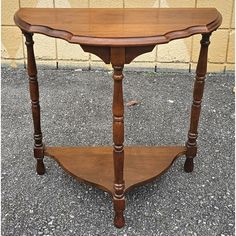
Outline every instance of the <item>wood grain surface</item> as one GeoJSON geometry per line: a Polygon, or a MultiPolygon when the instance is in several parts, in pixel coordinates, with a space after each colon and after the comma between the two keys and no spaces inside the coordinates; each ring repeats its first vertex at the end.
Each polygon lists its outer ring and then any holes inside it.
{"type": "MultiPolygon", "coordinates": [[[[113,186],[114,182],[113,154],[112,147],[47,147],[44,152],[45,156],[53,157],[62,167],[67,172],[79,180],[83,182],[89,183],[114,195],[114,190],[113,186]]],[[[168,147],[125,147],[124,150],[125,154],[124,163],[124,174],[125,192],[129,191],[131,188],[151,181],[160,175],[168,169],[176,158],[177,157],[185,154],[185,146],[170,146],[168,147]]]]}
{"type": "Polygon", "coordinates": [[[110,9],[98,8],[91,9],[85,8],[21,8],[16,13],[14,17],[15,23],[24,31],[35,33],[41,33],[52,37],[56,37],[64,39],[72,43],[77,43],[85,45],[120,46],[126,45],[128,46],[149,45],[166,43],[174,39],[187,37],[194,34],[201,33],[207,33],[217,29],[221,23],[222,19],[221,14],[214,8],[150,8],[132,9],[108,8],[110,9]]]}

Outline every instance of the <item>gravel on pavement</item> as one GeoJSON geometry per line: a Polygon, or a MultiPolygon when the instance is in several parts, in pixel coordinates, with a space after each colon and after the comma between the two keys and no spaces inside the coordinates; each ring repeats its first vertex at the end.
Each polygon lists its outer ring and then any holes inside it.
{"type": "MultiPolygon", "coordinates": [[[[35,171],[35,161],[33,157],[33,132],[27,74],[24,68],[13,69],[2,65],[2,89],[1,93],[2,107],[2,236],[46,235],[107,236],[119,235],[126,236],[229,236],[234,235],[234,159],[235,155],[234,148],[234,74],[209,74],[207,78],[199,127],[198,154],[195,160],[195,170],[191,173],[184,173],[183,168],[185,157],[179,158],[165,174],[151,183],[137,188],[126,194],[125,227],[117,230],[113,225],[113,209],[111,196],[96,188],[80,183],[62,170],[54,160],[45,157],[46,174],[39,177],[35,171]]],[[[71,69],[66,70],[47,68],[39,70],[38,77],[40,89],[41,119],[44,144],[51,146],[87,146],[112,145],[112,118],[111,114],[113,83],[110,71],[82,71],[71,69]]],[[[124,86],[124,103],[131,101],[139,101],[135,106],[125,107],[125,145],[157,145],[184,144],[187,136],[194,78],[194,74],[190,73],[125,71],[124,86]]]]}

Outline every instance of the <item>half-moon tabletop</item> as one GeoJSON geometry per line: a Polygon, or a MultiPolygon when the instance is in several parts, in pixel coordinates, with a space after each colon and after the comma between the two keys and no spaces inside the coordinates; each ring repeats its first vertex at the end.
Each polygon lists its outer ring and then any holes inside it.
{"type": "Polygon", "coordinates": [[[16,24],[24,31],[34,33],[40,33],[49,36],[63,39],[71,43],[77,43],[82,45],[97,46],[143,46],[167,43],[174,39],[189,37],[194,34],[200,34],[212,32],[220,26],[222,19],[221,14],[214,8],[160,8],[124,9],[118,8],[114,9],[96,8],[91,9],[85,8],[20,8],[15,14],[14,19],[16,24]]]}

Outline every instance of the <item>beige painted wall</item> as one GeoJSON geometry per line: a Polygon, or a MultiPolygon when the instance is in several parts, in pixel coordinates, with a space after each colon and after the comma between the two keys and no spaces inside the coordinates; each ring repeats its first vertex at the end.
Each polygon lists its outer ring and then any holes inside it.
{"type": "MultiPolygon", "coordinates": [[[[1,51],[2,63],[9,63],[12,67],[23,66],[25,62],[25,55],[26,55],[23,38],[19,29],[14,25],[13,16],[15,11],[20,7],[99,7],[122,7],[120,8],[138,7],[215,7],[220,11],[223,16],[223,22],[219,30],[213,33],[209,54],[209,63],[208,70],[218,72],[234,70],[234,64],[235,60],[234,51],[235,28],[234,17],[234,0],[229,0],[225,1],[221,0],[2,0],[2,46],[1,51]]],[[[184,69],[188,70],[190,65],[194,70],[198,57],[200,36],[193,36],[195,37],[173,41],[168,44],[155,47],[153,51],[138,57],[127,67],[146,68],[165,68],[184,69]]],[[[35,52],[38,63],[52,65],[62,67],[66,65],[87,68],[100,68],[111,69],[110,65],[105,65],[97,56],[83,52],[79,45],[72,45],[63,40],[50,38],[43,35],[34,35],[35,47],[35,52]]]]}

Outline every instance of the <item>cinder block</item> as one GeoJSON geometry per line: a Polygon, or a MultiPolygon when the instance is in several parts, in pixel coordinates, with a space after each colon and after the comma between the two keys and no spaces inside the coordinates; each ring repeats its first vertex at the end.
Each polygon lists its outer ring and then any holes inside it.
{"type": "MultiPolygon", "coordinates": [[[[146,53],[141,55],[137,57],[132,61],[136,62],[154,62],[156,57],[156,47],[155,47],[152,52],[146,53]]],[[[91,54],[91,60],[94,61],[102,61],[99,57],[93,54],[91,54]]]]}
{"type": "Polygon", "coordinates": [[[233,4],[233,0],[221,1],[223,0],[197,0],[197,7],[213,7],[217,9],[222,15],[223,19],[222,24],[220,27],[221,28],[229,28],[231,23],[230,21],[231,19],[231,15],[233,4]]]}
{"type": "Polygon", "coordinates": [[[159,0],[144,0],[146,1],[142,0],[124,0],[124,4],[125,8],[146,8],[159,7],[159,0]]]}
{"type": "Polygon", "coordinates": [[[235,63],[235,31],[234,29],[231,33],[230,31],[229,42],[228,49],[227,58],[227,62],[231,63],[235,63]]]}
{"type": "Polygon", "coordinates": [[[79,7],[81,8],[85,8],[89,7],[89,1],[87,0],[55,0],[55,7],[58,8],[75,8],[79,7]]]}
{"type": "Polygon", "coordinates": [[[72,68],[76,69],[80,70],[78,69],[88,70],[89,68],[89,61],[79,61],[63,60],[59,60],[58,63],[58,68],[61,69],[72,68]]]}
{"type": "MultiPolygon", "coordinates": [[[[102,60],[97,56],[91,53],[91,60],[93,61],[97,61],[102,62],[102,60]]],[[[104,63],[104,62],[103,61],[103,63],[104,63]]]]}
{"type": "Polygon", "coordinates": [[[195,7],[195,0],[160,0],[160,7],[171,7],[175,8],[188,7],[195,7]]]}
{"type": "Polygon", "coordinates": [[[189,69],[189,63],[162,63],[158,62],[157,65],[157,72],[160,69],[169,69],[173,70],[171,69],[176,70],[184,70],[188,71],[189,69]]]}
{"type": "Polygon", "coordinates": [[[80,7],[83,8],[89,7],[89,1],[87,0],[68,0],[72,8],[80,7]]]}
{"type": "MultiPolygon", "coordinates": [[[[192,62],[198,62],[199,55],[200,51],[200,45],[201,35],[194,35],[193,38],[192,54],[192,62]]],[[[216,37],[214,32],[212,36],[212,37],[216,37]]],[[[211,45],[209,46],[211,47],[211,45]]],[[[211,48],[209,49],[211,50],[211,48]]]]}
{"type": "Polygon", "coordinates": [[[141,55],[137,57],[132,61],[136,62],[155,62],[156,60],[156,53],[157,47],[155,47],[152,51],[141,55]]]}
{"type": "MultiPolygon", "coordinates": [[[[46,59],[46,60],[50,59],[54,59],[56,58],[56,54],[55,39],[39,34],[34,34],[33,39],[35,43],[34,45],[35,55],[36,59],[46,59]]],[[[23,7],[38,7],[53,8],[54,6],[53,4],[53,0],[46,0],[48,1],[40,0],[30,0],[24,1],[26,0],[20,0],[20,6],[23,7]]],[[[24,47],[25,55],[26,53],[26,48],[24,47]]],[[[25,37],[23,40],[25,41],[25,37]]],[[[44,62],[47,63],[49,62],[44,62]]]]}
{"type": "Polygon", "coordinates": [[[70,0],[55,0],[55,7],[58,8],[71,8],[72,6],[72,4],[68,1],[70,0]]]}
{"type": "Polygon", "coordinates": [[[22,34],[19,28],[15,26],[2,26],[2,40],[1,57],[7,59],[5,58],[12,59],[23,59],[24,57],[23,51],[23,47],[22,34]]]}
{"type": "Polygon", "coordinates": [[[140,71],[148,69],[148,70],[153,71],[155,70],[155,67],[156,63],[154,62],[140,62],[136,61],[138,62],[132,61],[134,62],[129,63],[131,64],[126,64],[124,68],[126,69],[124,70],[130,70],[135,69],[136,71],[140,71]]]}
{"type": "Polygon", "coordinates": [[[73,60],[89,60],[89,53],[84,52],[80,46],[79,44],[72,44],[65,41],[66,40],[57,39],[57,45],[58,59],[73,60]]]}
{"type": "Polygon", "coordinates": [[[218,64],[212,63],[208,63],[207,70],[209,72],[224,72],[225,70],[225,64],[218,64]]]}
{"type": "Polygon", "coordinates": [[[13,18],[14,14],[19,8],[19,1],[17,0],[2,0],[2,12],[1,10],[2,15],[1,17],[2,21],[2,25],[15,25],[13,18]]]}
{"type": "MultiPolygon", "coordinates": [[[[207,69],[207,73],[214,72],[224,72],[225,68],[225,64],[223,62],[222,64],[210,63],[208,61],[207,69]]],[[[191,66],[191,70],[192,72],[196,71],[197,63],[192,63],[191,66]]]]}
{"type": "MultiPolygon", "coordinates": [[[[120,7],[134,8],[141,7],[169,7],[195,7],[195,0],[148,0],[144,1],[138,0],[106,0],[102,1],[98,0],[46,0],[20,0],[20,7],[53,7],[55,1],[55,7],[120,7]]],[[[210,71],[224,71],[226,65],[226,70],[234,68],[235,57],[234,56],[234,47],[235,33],[234,29],[230,35],[227,56],[227,60],[228,64],[225,64],[228,38],[228,30],[222,29],[212,33],[211,42],[209,49],[209,65],[208,67],[210,71]]],[[[191,39],[176,40],[165,45],[159,45],[157,56],[158,61],[157,65],[161,68],[165,68],[188,69],[188,63],[190,59],[191,49],[191,39]],[[171,62],[182,62],[180,63],[169,63],[171,62]]],[[[15,66],[22,62],[24,56],[22,44],[22,38],[20,30],[16,27],[12,27],[2,26],[2,47],[1,54],[3,59],[15,66]],[[16,57],[16,61],[10,59],[16,57]]],[[[58,50],[57,54],[60,63],[69,64],[74,64],[73,60],[77,60],[86,67],[89,62],[89,54],[84,52],[79,45],[70,44],[62,40],[58,40],[57,46],[58,50]]],[[[51,64],[55,65],[56,61],[56,50],[55,39],[46,36],[34,34],[35,48],[36,59],[40,59],[40,64],[44,59],[46,64],[51,64]]],[[[223,21],[221,28],[235,27],[234,9],[233,14],[231,17],[232,7],[234,7],[233,0],[227,0],[222,4],[222,0],[197,0],[197,7],[215,7],[220,11],[223,16],[223,21]]],[[[2,25],[14,25],[13,16],[16,11],[19,7],[19,0],[2,0],[2,25]]],[[[154,68],[156,59],[156,48],[151,52],[137,57],[130,65],[126,65],[127,67],[146,68],[154,68]]],[[[197,64],[200,46],[200,36],[194,36],[192,54],[193,66],[197,64]]],[[[111,65],[105,65],[100,58],[92,54],[90,63],[92,67],[96,68],[111,69],[111,65]]]]}
{"type": "MultiPolygon", "coordinates": [[[[209,62],[216,63],[224,63],[226,58],[226,51],[228,40],[228,30],[218,30],[214,32],[213,32],[210,39],[211,43],[209,46],[209,51],[208,58],[209,62]]],[[[193,62],[197,62],[198,60],[200,49],[200,45],[201,35],[195,35],[193,39],[193,47],[192,60],[193,62]]]]}
{"type": "MultiPolygon", "coordinates": [[[[231,27],[233,29],[235,28],[235,6],[233,8],[232,22],[231,22],[231,27]]],[[[235,5],[235,4],[234,4],[235,5]]]]}
{"type": "Polygon", "coordinates": [[[9,66],[9,65],[13,68],[22,68],[26,67],[24,65],[24,60],[22,59],[18,59],[14,60],[10,59],[1,59],[1,63],[3,67],[5,65],[9,66]]]}
{"type": "Polygon", "coordinates": [[[172,41],[167,44],[164,44],[158,45],[157,57],[157,61],[160,62],[190,62],[191,54],[191,38],[186,38],[188,39],[181,39],[172,41]]]}
{"type": "Polygon", "coordinates": [[[226,67],[226,71],[235,71],[235,64],[227,64],[226,67]]]}
{"type": "MultiPolygon", "coordinates": [[[[23,7],[36,7],[37,4],[39,0],[30,0],[24,1],[26,0],[20,0],[20,6],[23,7]]],[[[50,2],[50,0],[48,1],[44,1],[46,2],[50,2]]]]}
{"type": "Polygon", "coordinates": [[[210,72],[224,72],[225,70],[225,64],[218,64],[212,63],[208,63],[207,71],[210,72]]]}
{"type": "MultiPolygon", "coordinates": [[[[144,68],[153,68],[153,72],[156,64],[155,62],[136,62],[134,61],[129,64],[125,64],[124,66],[124,69],[135,68],[138,70],[138,69],[142,70],[144,68]]],[[[106,64],[101,60],[97,61],[91,61],[91,69],[98,69],[113,70],[112,65],[110,64],[106,64]]]]}
{"type": "Polygon", "coordinates": [[[45,69],[43,68],[51,67],[56,69],[56,60],[46,60],[42,59],[41,61],[40,57],[38,60],[37,58],[37,62],[36,60],[38,70],[45,69]]]}
{"type": "Polygon", "coordinates": [[[108,7],[113,8],[122,8],[123,6],[123,0],[102,0],[104,1],[98,0],[90,0],[89,6],[92,8],[110,8],[108,7]]]}
{"type": "Polygon", "coordinates": [[[20,0],[20,6],[23,7],[44,7],[53,8],[53,0],[46,0],[48,1],[44,0],[20,0]]]}
{"type": "Polygon", "coordinates": [[[44,35],[38,34],[34,34],[34,35],[33,39],[35,43],[34,46],[35,52],[35,56],[37,59],[46,60],[52,59],[56,59],[56,53],[55,38],[48,37],[44,35]]]}
{"type": "Polygon", "coordinates": [[[111,65],[112,64],[105,64],[104,62],[100,61],[90,61],[90,68],[93,70],[105,70],[112,71],[113,69],[111,65]]]}

